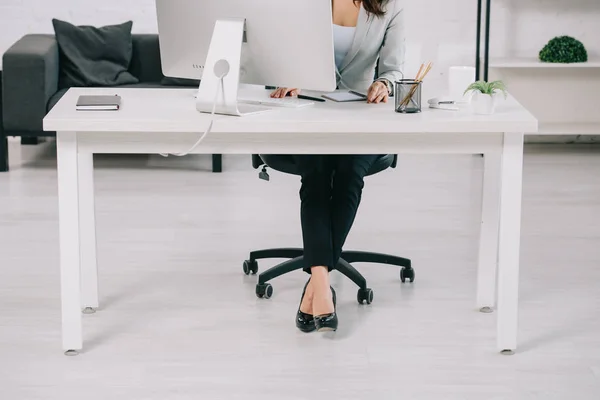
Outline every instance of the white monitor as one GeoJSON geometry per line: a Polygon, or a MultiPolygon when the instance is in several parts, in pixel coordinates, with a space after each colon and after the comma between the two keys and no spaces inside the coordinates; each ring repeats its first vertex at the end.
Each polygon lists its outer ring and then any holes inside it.
{"type": "Polygon", "coordinates": [[[333,42],[331,1],[321,0],[156,0],[160,48],[163,74],[170,77],[194,79],[201,79],[197,100],[197,110],[204,112],[215,111],[222,114],[242,115],[255,109],[237,101],[238,87],[240,83],[269,86],[293,87],[319,91],[333,91],[336,87],[336,74],[333,42]]]}

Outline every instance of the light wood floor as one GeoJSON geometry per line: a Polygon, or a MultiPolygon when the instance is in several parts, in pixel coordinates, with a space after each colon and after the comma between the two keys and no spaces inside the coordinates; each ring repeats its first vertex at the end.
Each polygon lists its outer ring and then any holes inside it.
{"type": "MultiPolygon", "coordinates": [[[[250,249],[300,245],[298,179],[272,172],[270,184],[259,180],[247,156],[225,157],[223,174],[210,174],[210,157],[169,158],[138,156],[104,156],[96,158],[97,215],[101,308],[95,315],[84,315],[85,352],[77,357],[64,357],[60,348],[60,333],[56,173],[53,142],[27,149],[11,142],[12,172],[0,175],[0,400],[59,399],[340,399],[475,400],[556,399],[599,400],[600,392],[600,152],[597,147],[530,147],[525,158],[519,351],[514,357],[501,356],[495,352],[495,315],[477,313],[474,306],[482,159],[474,156],[402,157],[397,170],[384,172],[368,179],[360,213],[346,247],[393,253],[413,258],[417,279],[413,285],[401,285],[397,268],[373,265],[360,265],[376,295],[372,306],[358,306],[355,287],[337,274],[332,278],[339,297],[340,330],[334,335],[300,334],[293,325],[305,275],[299,272],[273,281],[275,293],[271,300],[259,300],[254,296],[255,278],[242,275],[241,265],[250,249]]],[[[262,270],[273,262],[260,264],[262,270]]]]}

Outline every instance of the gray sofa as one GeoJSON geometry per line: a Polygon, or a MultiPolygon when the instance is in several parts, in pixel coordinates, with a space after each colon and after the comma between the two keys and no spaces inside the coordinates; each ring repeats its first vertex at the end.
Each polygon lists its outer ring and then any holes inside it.
{"type": "MultiPolygon", "coordinates": [[[[17,41],[3,56],[2,71],[0,75],[0,171],[8,171],[8,158],[7,137],[12,136],[22,137],[22,143],[34,144],[39,137],[55,136],[54,132],[44,132],[42,123],[45,115],[69,89],[58,90],[59,72],[59,56],[58,45],[54,35],[36,34],[29,34],[17,41]]],[[[133,34],[133,54],[129,72],[139,79],[139,83],[120,86],[125,87],[156,88],[161,87],[192,87],[195,82],[191,81],[167,79],[162,75],[158,37],[156,34],[133,34]]],[[[213,154],[213,172],[222,172],[222,155],[213,154]]]]}

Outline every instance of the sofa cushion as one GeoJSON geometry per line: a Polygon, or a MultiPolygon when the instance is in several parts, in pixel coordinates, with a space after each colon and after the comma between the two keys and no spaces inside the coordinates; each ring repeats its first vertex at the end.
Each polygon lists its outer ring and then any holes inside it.
{"type": "Polygon", "coordinates": [[[132,60],[128,71],[137,78],[141,82],[159,82],[163,77],[161,63],[159,39],[157,34],[132,34],[132,60]]]}
{"type": "Polygon", "coordinates": [[[60,62],[59,88],[77,87],[106,86],[112,86],[138,82],[138,79],[128,72],[132,56],[132,37],[131,33],[132,25],[131,21],[119,25],[105,26],[100,28],[89,26],[77,26],[53,18],[53,24],[59,48],[60,62]]]}
{"type": "Polygon", "coordinates": [[[125,84],[114,89],[118,90],[120,88],[131,88],[146,89],[150,88],[151,89],[158,88],[162,88],[163,87],[159,84],[161,83],[153,82],[142,82],[144,83],[129,84],[125,84]]]}
{"type": "Polygon", "coordinates": [[[195,87],[199,87],[200,81],[198,80],[181,78],[165,77],[161,80],[161,85],[167,86],[171,86],[176,87],[176,86],[195,87]]]}
{"type": "Polygon", "coordinates": [[[47,104],[47,111],[50,111],[58,102],[68,90],[68,88],[64,88],[59,90],[52,96],[51,96],[47,104]]]}

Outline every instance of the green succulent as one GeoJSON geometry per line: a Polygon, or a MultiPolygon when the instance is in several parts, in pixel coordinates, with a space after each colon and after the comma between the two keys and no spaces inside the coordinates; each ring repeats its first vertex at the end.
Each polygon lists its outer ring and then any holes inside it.
{"type": "Polygon", "coordinates": [[[474,91],[480,92],[483,94],[492,95],[497,92],[501,92],[506,99],[507,95],[506,85],[501,81],[496,81],[488,82],[481,80],[471,84],[465,91],[464,94],[474,91]]]}
{"type": "Polygon", "coordinates": [[[571,63],[588,62],[588,54],[583,44],[578,40],[569,36],[559,36],[561,37],[556,37],[549,41],[539,53],[539,57],[540,61],[550,63],[571,63]]]}

